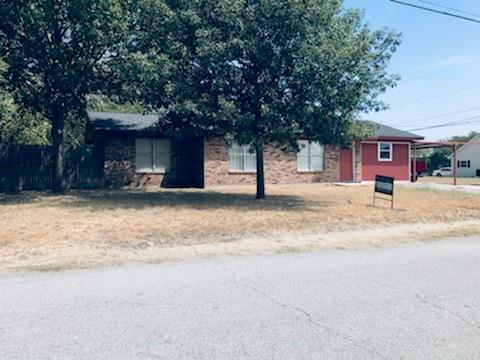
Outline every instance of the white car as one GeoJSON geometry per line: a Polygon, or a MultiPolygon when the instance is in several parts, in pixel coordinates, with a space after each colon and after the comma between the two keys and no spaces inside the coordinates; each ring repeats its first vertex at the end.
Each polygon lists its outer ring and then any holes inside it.
{"type": "Polygon", "coordinates": [[[452,176],[452,168],[450,167],[442,167],[442,168],[435,170],[432,172],[432,176],[440,176],[438,177],[445,176],[452,176]]]}

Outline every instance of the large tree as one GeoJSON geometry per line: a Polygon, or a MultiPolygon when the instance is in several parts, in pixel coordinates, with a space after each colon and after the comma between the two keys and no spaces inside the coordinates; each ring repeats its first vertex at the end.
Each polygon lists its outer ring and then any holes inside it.
{"type": "Polygon", "coordinates": [[[387,74],[386,69],[388,62],[399,43],[399,35],[386,30],[373,31],[363,22],[361,13],[355,10],[344,10],[342,0],[139,0],[132,25],[135,35],[127,47],[129,61],[118,64],[119,73],[126,75],[124,94],[130,94],[154,109],[161,110],[165,115],[162,122],[164,128],[187,134],[206,132],[222,133],[232,140],[249,146],[256,151],[257,173],[257,198],[265,198],[263,152],[265,143],[296,149],[298,136],[325,144],[346,144],[353,138],[354,116],[359,113],[383,108],[377,96],[395,84],[396,77],[387,74]]]}
{"type": "Polygon", "coordinates": [[[116,48],[125,34],[126,16],[124,10],[124,0],[0,0],[0,28],[1,38],[0,55],[8,65],[6,77],[9,85],[9,89],[20,107],[38,113],[49,121],[51,126],[51,142],[53,146],[53,174],[52,190],[56,192],[64,190],[63,173],[63,155],[64,133],[66,125],[74,126],[72,119],[83,118],[86,104],[86,96],[104,75],[103,71],[111,58],[116,56],[116,48]]]}

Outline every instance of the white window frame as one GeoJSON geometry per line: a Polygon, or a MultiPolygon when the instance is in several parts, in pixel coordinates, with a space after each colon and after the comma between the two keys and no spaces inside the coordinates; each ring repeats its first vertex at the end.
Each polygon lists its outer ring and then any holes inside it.
{"type": "Polygon", "coordinates": [[[170,139],[160,138],[135,138],[135,152],[136,156],[135,160],[137,164],[138,140],[148,141],[150,146],[150,167],[145,170],[139,171],[137,165],[135,170],[137,174],[165,174],[170,171],[171,161],[171,143],[170,139]],[[156,149],[157,144],[159,144],[162,142],[166,142],[168,151],[167,152],[167,160],[165,166],[158,167],[156,159],[157,154],[156,149]]]}
{"type": "Polygon", "coordinates": [[[233,142],[235,143],[230,144],[228,154],[229,152],[229,172],[232,173],[256,173],[257,171],[256,166],[256,162],[255,163],[255,169],[250,169],[246,168],[246,158],[252,156],[254,156],[256,161],[256,155],[256,151],[251,152],[252,146],[250,145],[238,145],[240,144],[233,142]],[[241,148],[241,168],[233,168],[232,166],[233,160],[232,162],[233,146],[237,146],[241,148]]]}
{"type": "Polygon", "coordinates": [[[306,168],[300,166],[300,162],[299,160],[300,156],[300,152],[297,153],[297,172],[324,172],[325,170],[325,146],[317,142],[314,142],[306,140],[298,140],[298,144],[300,148],[304,143],[307,150],[308,167],[306,168]],[[311,151],[311,148],[313,144],[320,146],[322,150],[321,155],[322,163],[321,169],[317,169],[312,166],[313,161],[311,160],[314,156],[311,151]]]}
{"type": "Polygon", "coordinates": [[[378,142],[377,147],[377,158],[379,162],[389,162],[393,161],[393,143],[391,142],[378,142]],[[381,150],[381,146],[386,144],[389,145],[389,158],[381,158],[381,154],[382,152],[386,152],[386,150],[381,150]]]}

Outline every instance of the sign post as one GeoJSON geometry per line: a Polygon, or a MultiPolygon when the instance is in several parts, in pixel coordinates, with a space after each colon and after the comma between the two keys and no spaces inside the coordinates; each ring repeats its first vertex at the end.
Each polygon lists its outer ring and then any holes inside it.
{"type": "Polygon", "coordinates": [[[394,178],[386,176],[376,175],[373,202],[375,206],[375,199],[379,199],[391,202],[391,208],[393,211],[394,205],[394,178]],[[378,196],[377,194],[382,194],[390,196],[390,199],[383,197],[378,196]]]}

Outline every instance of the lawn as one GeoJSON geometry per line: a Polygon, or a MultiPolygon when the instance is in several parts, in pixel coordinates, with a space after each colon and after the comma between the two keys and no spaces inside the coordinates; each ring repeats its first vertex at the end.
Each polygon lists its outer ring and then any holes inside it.
{"type": "Polygon", "coordinates": [[[265,239],[270,239],[272,244],[290,238],[289,247],[295,247],[295,241],[304,237],[352,231],[366,231],[378,229],[391,229],[395,226],[405,224],[429,228],[469,220],[476,221],[480,216],[480,196],[465,194],[398,187],[396,194],[396,210],[391,211],[387,202],[372,206],[372,186],[341,187],[330,185],[300,185],[295,186],[269,186],[267,200],[255,201],[253,187],[221,187],[205,190],[73,191],[59,197],[47,193],[27,192],[17,195],[0,195],[0,270],[33,269],[51,269],[115,264],[127,261],[152,261],[181,258],[173,249],[181,248],[201,253],[202,246],[209,246],[208,254],[216,254],[218,248],[248,240],[258,245],[265,239]]]}

